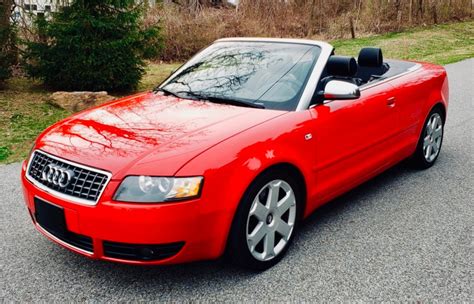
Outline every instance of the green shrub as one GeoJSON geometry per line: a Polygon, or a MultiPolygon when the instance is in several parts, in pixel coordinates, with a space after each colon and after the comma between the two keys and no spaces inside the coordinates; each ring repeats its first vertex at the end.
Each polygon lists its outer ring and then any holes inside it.
{"type": "Polygon", "coordinates": [[[24,58],[26,63],[25,67],[27,72],[31,77],[43,80],[45,84],[55,89],[70,90],[128,90],[136,88],[144,72],[144,59],[157,55],[162,47],[162,41],[159,28],[156,24],[143,29],[142,22],[142,15],[143,7],[137,6],[135,0],[74,0],[70,6],[64,7],[49,20],[41,19],[37,20],[38,41],[28,43],[24,58]]]}
{"type": "Polygon", "coordinates": [[[5,161],[11,153],[11,151],[7,148],[9,147],[0,146],[0,161],[5,161]]]}

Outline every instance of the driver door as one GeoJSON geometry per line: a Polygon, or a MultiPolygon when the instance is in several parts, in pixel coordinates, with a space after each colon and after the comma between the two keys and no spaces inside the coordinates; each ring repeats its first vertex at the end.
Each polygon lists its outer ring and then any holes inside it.
{"type": "Polygon", "coordinates": [[[396,108],[392,103],[393,88],[388,84],[382,83],[375,86],[361,90],[361,95],[358,99],[350,100],[332,100],[315,106],[309,110],[313,118],[312,133],[316,148],[313,169],[316,176],[316,184],[313,192],[315,204],[319,205],[352,188],[394,163],[393,156],[396,150],[394,144],[397,120],[396,108]]]}

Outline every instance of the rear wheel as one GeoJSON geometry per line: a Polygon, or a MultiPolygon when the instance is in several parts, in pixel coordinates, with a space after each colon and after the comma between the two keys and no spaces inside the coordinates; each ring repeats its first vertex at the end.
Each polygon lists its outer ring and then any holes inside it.
{"type": "Polygon", "coordinates": [[[440,154],[444,133],[444,118],[443,113],[441,109],[437,107],[432,110],[428,116],[425,122],[420,138],[418,142],[417,148],[413,156],[413,163],[417,168],[424,169],[431,167],[435,162],[440,154]]]}
{"type": "Polygon", "coordinates": [[[302,196],[295,178],[274,172],[267,172],[257,178],[251,185],[244,195],[236,214],[229,238],[228,254],[233,262],[241,266],[257,270],[264,270],[276,264],[284,255],[291,243],[299,217],[299,208],[302,196]]]}

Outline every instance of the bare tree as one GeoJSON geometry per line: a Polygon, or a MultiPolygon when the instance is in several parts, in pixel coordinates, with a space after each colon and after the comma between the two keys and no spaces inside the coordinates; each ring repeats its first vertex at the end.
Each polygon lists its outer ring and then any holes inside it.
{"type": "Polygon", "coordinates": [[[424,13],[423,6],[423,0],[418,0],[418,4],[417,17],[421,19],[423,18],[423,11],[424,13]]]}
{"type": "Polygon", "coordinates": [[[397,19],[397,25],[398,29],[400,29],[402,21],[402,13],[401,4],[401,0],[395,0],[395,7],[397,19]]]}
{"type": "Polygon", "coordinates": [[[349,20],[350,27],[351,37],[353,39],[355,39],[355,33],[354,22],[352,17],[350,17],[349,20]]]}
{"type": "Polygon", "coordinates": [[[409,17],[408,21],[411,26],[413,19],[412,21],[413,13],[413,4],[414,0],[409,0],[409,6],[408,19],[409,17]]]}
{"type": "Polygon", "coordinates": [[[432,14],[434,24],[438,24],[438,19],[437,4],[437,0],[431,0],[430,7],[432,14]]]}

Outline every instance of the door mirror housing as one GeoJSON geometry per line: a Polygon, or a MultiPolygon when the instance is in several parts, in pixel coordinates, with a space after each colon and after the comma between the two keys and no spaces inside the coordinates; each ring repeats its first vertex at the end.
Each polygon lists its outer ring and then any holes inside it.
{"type": "Polygon", "coordinates": [[[343,100],[356,99],[360,97],[360,91],[358,86],[352,83],[346,81],[336,80],[330,80],[326,85],[322,94],[325,100],[343,100]]]}

